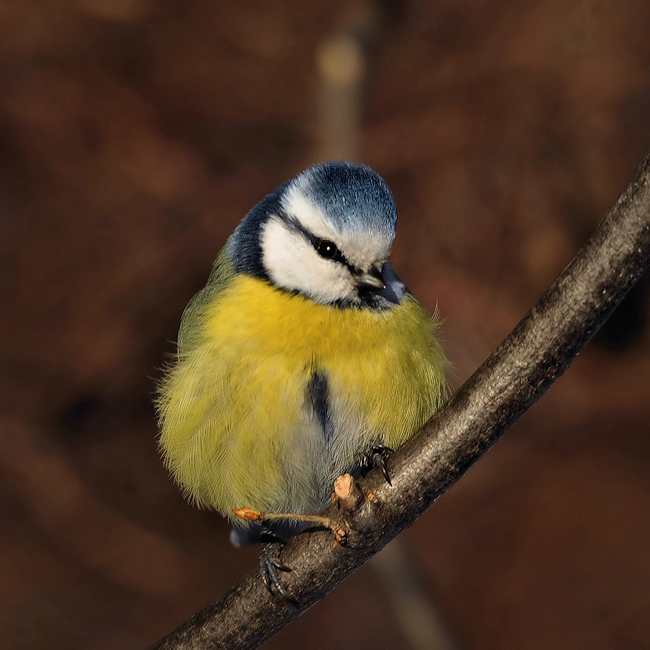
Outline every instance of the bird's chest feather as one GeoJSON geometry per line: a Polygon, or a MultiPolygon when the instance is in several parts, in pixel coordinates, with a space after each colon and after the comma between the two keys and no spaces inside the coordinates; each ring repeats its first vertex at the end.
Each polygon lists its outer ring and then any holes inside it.
{"type": "Polygon", "coordinates": [[[381,311],[321,305],[305,298],[275,289],[267,283],[247,276],[237,276],[208,316],[206,335],[214,344],[214,353],[230,357],[239,370],[237,383],[250,388],[250,399],[264,405],[265,412],[281,421],[289,414],[297,420],[308,418],[319,428],[332,453],[347,455],[364,440],[397,446],[430,415],[440,396],[441,380],[440,351],[432,336],[432,324],[426,312],[410,297],[392,309],[381,311]]]}
{"type": "Polygon", "coordinates": [[[159,405],[162,422],[160,443],[168,467],[186,492],[197,504],[216,508],[229,517],[231,509],[245,505],[263,510],[306,511],[324,504],[335,476],[352,469],[370,445],[380,443],[394,449],[414,433],[439,406],[444,387],[445,358],[433,333],[435,325],[413,297],[408,296],[395,308],[379,312],[320,305],[299,296],[277,290],[264,282],[244,275],[235,277],[198,315],[202,332],[190,349],[184,351],[163,385],[159,405]]]}

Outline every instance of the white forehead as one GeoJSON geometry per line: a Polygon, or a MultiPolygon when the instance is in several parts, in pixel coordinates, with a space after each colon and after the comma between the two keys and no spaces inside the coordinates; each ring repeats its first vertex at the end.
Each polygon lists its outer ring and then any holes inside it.
{"type": "Polygon", "coordinates": [[[282,206],[288,215],[300,223],[304,229],[320,239],[330,240],[336,244],[348,261],[354,266],[365,269],[371,265],[384,260],[388,257],[393,239],[385,233],[374,230],[355,230],[336,224],[310,196],[308,185],[304,179],[298,179],[288,187],[281,200],[282,206]]]}

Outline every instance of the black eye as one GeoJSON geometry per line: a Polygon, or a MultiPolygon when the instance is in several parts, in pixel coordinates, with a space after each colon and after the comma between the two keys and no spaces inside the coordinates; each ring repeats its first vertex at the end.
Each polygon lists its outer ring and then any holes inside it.
{"type": "Polygon", "coordinates": [[[340,255],[339,250],[333,242],[326,240],[322,240],[317,244],[316,249],[319,255],[326,259],[333,259],[340,255]]]}

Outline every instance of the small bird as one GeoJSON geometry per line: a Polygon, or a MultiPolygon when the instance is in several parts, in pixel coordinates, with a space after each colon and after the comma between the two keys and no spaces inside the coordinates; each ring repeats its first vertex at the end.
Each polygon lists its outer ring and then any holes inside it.
{"type": "MultiPolygon", "coordinates": [[[[261,527],[236,519],[232,510],[245,507],[265,512],[319,513],[331,500],[332,484],[339,475],[357,470],[370,458],[378,460],[412,436],[440,406],[446,390],[445,373],[448,364],[437,336],[438,325],[405,287],[387,261],[395,233],[397,217],[393,196],[381,177],[367,166],[341,162],[329,162],[308,168],[261,200],[242,220],[216,259],[206,286],[190,302],[183,313],[178,339],[178,351],[159,388],[160,445],[165,464],[189,500],[197,506],[217,510],[234,524],[231,539],[236,546],[260,540],[261,527]]],[[[265,561],[267,587],[273,584],[285,596],[274,569],[289,570],[274,559],[265,561]]],[[[300,524],[290,523],[272,529],[283,539],[300,530],[300,524]]]]}

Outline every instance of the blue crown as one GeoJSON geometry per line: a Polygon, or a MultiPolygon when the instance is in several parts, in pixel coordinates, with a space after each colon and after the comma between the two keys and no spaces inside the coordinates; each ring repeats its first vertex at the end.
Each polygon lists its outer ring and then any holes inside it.
{"type": "Polygon", "coordinates": [[[311,167],[290,181],[289,186],[297,186],[321,209],[339,231],[350,230],[361,232],[373,231],[381,233],[392,239],[395,233],[397,214],[393,197],[387,185],[379,175],[367,166],[337,161],[333,161],[311,167]]]}

